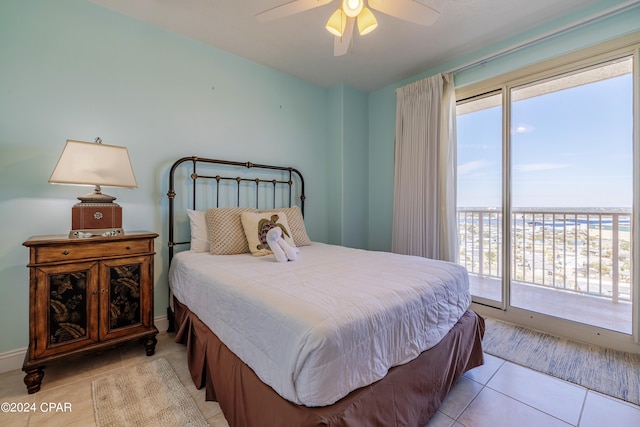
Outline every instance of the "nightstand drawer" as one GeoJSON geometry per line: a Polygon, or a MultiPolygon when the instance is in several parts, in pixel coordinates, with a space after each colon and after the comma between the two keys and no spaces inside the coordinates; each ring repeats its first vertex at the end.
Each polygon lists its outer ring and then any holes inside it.
{"type": "Polygon", "coordinates": [[[84,260],[94,258],[101,258],[117,256],[125,256],[147,254],[153,251],[151,247],[153,241],[149,239],[141,240],[121,240],[110,242],[101,241],[98,245],[89,241],[80,243],[54,245],[52,246],[44,246],[33,248],[35,257],[34,261],[38,264],[45,263],[84,260]]]}

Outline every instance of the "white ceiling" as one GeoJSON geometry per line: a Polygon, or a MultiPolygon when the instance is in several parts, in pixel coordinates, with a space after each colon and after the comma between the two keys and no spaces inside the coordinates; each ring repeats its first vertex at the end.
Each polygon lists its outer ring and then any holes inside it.
{"type": "Polygon", "coordinates": [[[365,36],[354,35],[352,48],[346,56],[333,57],[333,37],[324,28],[324,23],[341,2],[335,0],[327,5],[271,22],[260,22],[254,17],[258,13],[291,0],[88,0],[119,12],[265,65],[321,86],[328,87],[343,83],[365,91],[371,91],[415,75],[453,59],[503,41],[553,20],[602,2],[598,0],[418,0],[439,11],[441,15],[431,27],[425,27],[407,22],[374,11],[379,23],[377,30],[365,36]]]}

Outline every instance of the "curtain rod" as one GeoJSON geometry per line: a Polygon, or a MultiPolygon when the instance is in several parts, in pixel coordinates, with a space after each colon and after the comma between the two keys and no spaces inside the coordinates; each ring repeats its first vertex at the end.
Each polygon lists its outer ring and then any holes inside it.
{"type": "Polygon", "coordinates": [[[631,0],[603,11],[593,16],[586,18],[552,31],[537,36],[529,40],[518,43],[509,47],[483,57],[472,61],[443,73],[451,73],[455,74],[468,69],[502,57],[506,55],[547,40],[568,32],[613,16],[631,9],[639,5],[640,0],[631,0]]]}

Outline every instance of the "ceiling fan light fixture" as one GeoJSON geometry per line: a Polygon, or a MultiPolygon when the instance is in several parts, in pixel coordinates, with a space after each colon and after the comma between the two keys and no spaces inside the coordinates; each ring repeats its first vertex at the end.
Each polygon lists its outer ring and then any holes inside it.
{"type": "Polygon", "coordinates": [[[332,14],[326,24],[325,28],[332,34],[337,37],[342,37],[344,30],[346,26],[347,17],[343,10],[339,8],[332,14]]]}
{"type": "Polygon", "coordinates": [[[378,24],[377,20],[372,12],[368,7],[364,7],[360,13],[357,18],[357,22],[359,34],[363,36],[371,32],[377,28],[378,24]]]}
{"type": "Polygon", "coordinates": [[[364,6],[363,0],[343,0],[342,5],[342,9],[346,15],[346,16],[350,17],[354,17],[358,16],[361,12],[364,6]]]}

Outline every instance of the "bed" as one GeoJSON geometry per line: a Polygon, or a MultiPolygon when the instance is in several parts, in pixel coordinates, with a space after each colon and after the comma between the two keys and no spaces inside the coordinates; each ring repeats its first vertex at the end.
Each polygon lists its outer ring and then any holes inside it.
{"type": "Polygon", "coordinates": [[[314,242],[307,237],[303,218],[305,197],[303,176],[294,168],[191,157],[176,160],[169,175],[169,241],[170,329],[176,329],[176,341],[186,344],[189,369],[196,388],[206,387],[207,400],[217,400],[230,426],[372,426],[423,426],[438,408],[454,383],[464,372],[483,363],[481,340],[484,332],[484,320],[468,309],[470,302],[467,271],[455,264],[377,251],[368,251],[314,242]],[[292,246],[300,252],[297,261],[280,263],[263,251],[260,241],[253,238],[262,231],[254,223],[265,218],[283,227],[292,246]]]}

